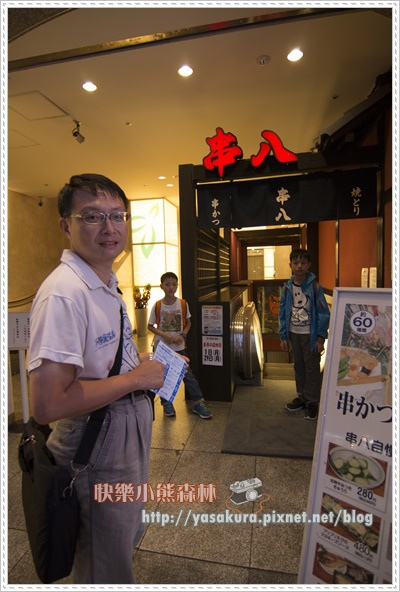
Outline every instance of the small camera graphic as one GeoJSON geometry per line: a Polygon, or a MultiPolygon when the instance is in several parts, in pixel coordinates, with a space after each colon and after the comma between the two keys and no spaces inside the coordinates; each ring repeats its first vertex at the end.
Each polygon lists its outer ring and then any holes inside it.
{"type": "Polygon", "coordinates": [[[262,483],[257,477],[252,479],[248,479],[240,482],[238,481],[230,485],[230,489],[233,493],[230,499],[236,504],[241,504],[247,502],[254,501],[262,495],[262,483]]]}

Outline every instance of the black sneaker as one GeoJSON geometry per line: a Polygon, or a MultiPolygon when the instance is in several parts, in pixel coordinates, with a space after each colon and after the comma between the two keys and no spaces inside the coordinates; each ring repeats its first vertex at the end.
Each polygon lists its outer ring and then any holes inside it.
{"type": "Polygon", "coordinates": [[[312,402],[308,403],[305,410],[305,414],[304,418],[307,420],[316,420],[318,416],[318,405],[312,402]]]}
{"type": "Polygon", "coordinates": [[[305,404],[303,400],[301,398],[297,397],[285,405],[285,409],[292,412],[292,411],[296,411],[301,410],[305,408],[305,404]]]}

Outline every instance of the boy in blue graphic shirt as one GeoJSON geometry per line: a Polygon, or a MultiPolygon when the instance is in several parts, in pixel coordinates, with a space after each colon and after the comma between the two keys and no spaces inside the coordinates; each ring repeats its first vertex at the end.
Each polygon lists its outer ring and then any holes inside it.
{"type": "Polygon", "coordinates": [[[316,276],[310,271],[311,261],[310,253],[304,249],[296,249],[290,253],[290,266],[293,274],[290,280],[286,282],[282,291],[279,316],[281,347],[283,351],[288,351],[290,347],[293,356],[297,396],[291,402],[286,404],[285,408],[291,412],[305,409],[305,419],[312,420],[317,419],[321,387],[320,359],[324,349],[324,342],[327,337],[330,317],[329,309],[321,287],[316,280],[316,276]]]}

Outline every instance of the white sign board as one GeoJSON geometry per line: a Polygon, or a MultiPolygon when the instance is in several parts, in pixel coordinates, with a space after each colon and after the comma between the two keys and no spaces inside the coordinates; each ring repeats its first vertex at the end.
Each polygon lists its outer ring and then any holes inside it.
{"type": "Polygon", "coordinates": [[[223,337],[207,336],[202,336],[202,365],[223,366],[223,337]]]}
{"type": "Polygon", "coordinates": [[[370,267],[369,270],[369,287],[372,288],[376,288],[377,284],[377,268],[375,267],[370,267]]]}
{"type": "Polygon", "coordinates": [[[8,347],[10,350],[17,349],[28,349],[30,340],[30,312],[17,312],[15,313],[8,313],[8,347]]]}
{"type": "Polygon", "coordinates": [[[304,531],[301,562],[298,583],[307,584],[368,586],[392,582],[392,329],[392,292],[388,289],[336,288],[334,292],[328,344],[314,454],[307,515],[331,516],[327,522],[310,520],[304,531]]]}
{"type": "Polygon", "coordinates": [[[362,268],[361,273],[361,286],[362,288],[366,288],[369,287],[369,268],[362,268]]]}
{"type": "Polygon", "coordinates": [[[223,309],[222,305],[202,305],[202,335],[223,335],[223,309]]]}

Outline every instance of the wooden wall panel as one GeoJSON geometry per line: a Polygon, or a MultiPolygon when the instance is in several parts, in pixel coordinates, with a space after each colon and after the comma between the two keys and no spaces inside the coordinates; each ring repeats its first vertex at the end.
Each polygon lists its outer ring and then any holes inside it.
{"type": "Polygon", "coordinates": [[[336,228],[337,222],[333,220],[334,221],[327,221],[319,222],[319,268],[318,279],[322,286],[327,290],[333,290],[336,285],[336,228]]]}
{"type": "Polygon", "coordinates": [[[357,220],[339,220],[339,287],[361,287],[361,269],[367,267],[377,267],[377,218],[366,218],[357,220]]]}

